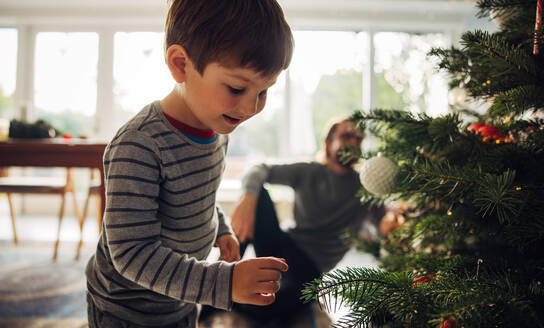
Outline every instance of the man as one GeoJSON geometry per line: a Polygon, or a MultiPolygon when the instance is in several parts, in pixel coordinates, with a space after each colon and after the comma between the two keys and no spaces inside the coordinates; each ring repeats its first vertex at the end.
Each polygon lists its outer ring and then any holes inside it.
{"type": "Polygon", "coordinates": [[[249,242],[253,243],[256,256],[274,256],[286,259],[290,266],[289,271],[283,274],[281,285],[274,304],[264,307],[236,304],[234,309],[247,314],[256,319],[265,321],[279,317],[290,318],[305,307],[300,298],[303,285],[335,267],[349,249],[350,243],[345,230],[351,227],[358,229],[364,221],[373,216],[379,220],[384,214],[383,209],[371,211],[369,206],[362,204],[356,196],[357,191],[361,187],[357,172],[352,169],[352,163],[343,163],[340,159],[340,153],[345,144],[360,148],[363,136],[349,120],[343,120],[332,125],[327,134],[325,141],[326,163],[297,163],[285,165],[269,165],[263,164],[253,167],[243,178],[243,194],[232,215],[232,227],[241,244],[241,256],[249,242]],[[267,182],[273,184],[280,184],[292,187],[295,193],[294,208],[294,218],[296,226],[288,231],[280,230],[273,203],[263,185],[267,182]]]}

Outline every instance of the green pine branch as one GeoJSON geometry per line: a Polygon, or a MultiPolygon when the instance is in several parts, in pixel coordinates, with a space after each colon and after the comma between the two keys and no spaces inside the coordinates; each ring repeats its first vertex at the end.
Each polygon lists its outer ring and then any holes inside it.
{"type": "Polygon", "coordinates": [[[301,297],[305,302],[320,301],[328,311],[336,311],[341,304],[349,305],[352,312],[332,326],[336,327],[383,327],[388,321],[399,327],[435,327],[447,318],[454,318],[459,323],[468,327],[488,327],[505,326],[513,316],[519,326],[544,327],[543,323],[538,321],[539,316],[531,305],[531,301],[527,296],[527,290],[534,290],[535,281],[522,288],[504,272],[486,270],[484,262],[479,261],[472,271],[461,274],[450,274],[446,272],[431,274],[425,280],[413,274],[403,273],[388,273],[380,270],[365,268],[353,268],[339,269],[323,275],[322,279],[318,279],[306,285],[301,297]]]}
{"type": "Polygon", "coordinates": [[[541,95],[544,93],[544,87],[532,85],[522,85],[498,94],[490,108],[490,114],[496,116],[520,115],[529,110],[535,111],[544,109],[544,100],[541,95]]]}
{"type": "MultiPolygon", "coordinates": [[[[536,0],[479,0],[480,16],[490,16],[499,23],[500,31],[494,34],[478,31],[464,33],[462,40],[463,49],[432,49],[429,55],[439,58],[438,67],[451,75],[450,86],[465,88],[473,99],[481,99],[492,103],[487,114],[470,113],[472,119],[495,127],[495,131],[488,126],[479,133],[473,131],[475,126],[461,120],[467,110],[434,118],[425,115],[378,109],[368,113],[356,112],[352,118],[361,129],[366,129],[380,137],[379,150],[399,165],[394,193],[385,197],[376,197],[362,188],[357,195],[370,202],[381,202],[400,199],[409,201],[414,207],[403,226],[389,234],[380,244],[380,267],[386,271],[362,268],[334,271],[308,285],[305,291],[306,300],[320,300],[332,311],[340,301],[350,309],[350,314],[336,323],[337,327],[437,327],[447,319],[456,319],[456,325],[470,327],[542,327],[544,322],[544,237],[544,121],[541,115],[544,107],[544,30],[534,31],[536,0]],[[539,38],[543,53],[533,56],[535,33],[539,38]],[[429,282],[414,284],[414,277],[431,277],[429,282]]],[[[376,153],[359,154],[354,152],[352,156],[371,157],[376,153]]]]}
{"type": "Polygon", "coordinates": [[[522,190],[521,186],[514,186],[516,173],[512,171],[507,171],[500,175],[486,174],[482,176],[475,190],[474,205],[479,208],[478,212],[485,218],[495,214],[500,222],[503,223],[516,219],[520,208],[524,202],[522,198],[522,190]]]}
{"type": "Polygon", "coordinates": [[[488,33],[487,31],[480,31],[479,30],[472,32],[466,32],[462,37],[462,44],[466,47],[478,46],[483,51],[483,55],[487,55],[492,58],[497,58],[504,62],[505,66],[526,74],[526,76],[531,78],[535,83],[539,83],[540,76],[533,58],[531,54],[518,45],[513,44],[504,38],[500,36],[488,33]]]}
{"type": "Polygon", "coordinates": [[[476,3],[479,10],[477,17],[481,18],[488,17],[496,18],[497,17],[502,17],[511,13],[512,10],[517,10],[521,7],[522,8],[535,8],[535,0],[480,0],[476,3]]]}

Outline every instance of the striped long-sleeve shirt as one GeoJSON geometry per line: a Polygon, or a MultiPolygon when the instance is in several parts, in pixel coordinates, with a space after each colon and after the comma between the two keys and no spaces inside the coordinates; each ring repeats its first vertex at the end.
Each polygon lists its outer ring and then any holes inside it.
{"type": "Polygon", "coordinates": [[[231,279],[234,266],[230,263],[205,261],[218,236],[231,232],[215,202],[216,194],[224,168],[224,159],[227,149],[228,136],[220,135],[213,143],[203,144],[192,141],[171,125],[162,113],[159,102],[154,102],[146,107],[119,130],[106,149],[104,156],[104,166],[106,182],[106,209],[103,225],[96,252],[89,261],[86,271],[88,292],[96,306],[101,310],[124,320],[145,326],[159,326],[176,322],[188,315],[194,316],[195,303],[205,304],[224,309],[231,309],[231,279]]]}

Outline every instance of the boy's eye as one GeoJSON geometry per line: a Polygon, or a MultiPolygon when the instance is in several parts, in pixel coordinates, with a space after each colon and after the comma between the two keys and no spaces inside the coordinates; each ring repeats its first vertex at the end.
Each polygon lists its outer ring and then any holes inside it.
{"type": "Polygon", "coordinates": [[[228,86],[229,91],[233,94],[236,95],[242,94],[244,91],[244,89],[239,89],[228,86]]]}

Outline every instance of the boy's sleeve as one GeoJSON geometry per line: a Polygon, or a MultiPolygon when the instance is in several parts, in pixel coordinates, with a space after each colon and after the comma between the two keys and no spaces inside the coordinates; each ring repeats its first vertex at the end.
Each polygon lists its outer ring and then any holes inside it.
{"type": "Polygon", "coordinates": [[[218,221],[219,221],[217,237],[218,237],[225,234],[233,234],[232,228],[230,226],[226,221],[226,217],[223,212],[220,206],[216,204],[216,208],[218,216],[218,221]]]}
{"type": "MultiPolygon", "coordinates": [[[[149,290],[184,302],[205,304],[228,310],[232,307],[231,294],[231,283],[234,264],[221,261],[213,262],[200,261],[189,254],[177,252],[162,242],[162,224],[158,217],[158,204],[161,179],[161,168],[160,151],[152,138],[139,131],[128,131],[112,142],[104,155],[104,167],[106,175],[106,183],[107,201],[104,222],[106,249],[117,272],[125,278],[149,290]]],[[[219,228],[226,231],[223,223],[219,228]]]]}
{"type": "Polygon", "coordinates": [[[262,164],[254,166],[246,173],[242,179],[242,188],[243,192],[256,196],[258,196],[260,190],[264,183],[269,182],[267,183],[286,185],[295,189],[302,179],[302,177],[308,170],[310,164],[306,163],[293,163],[295,164],[273,165],[262,164]]]}

